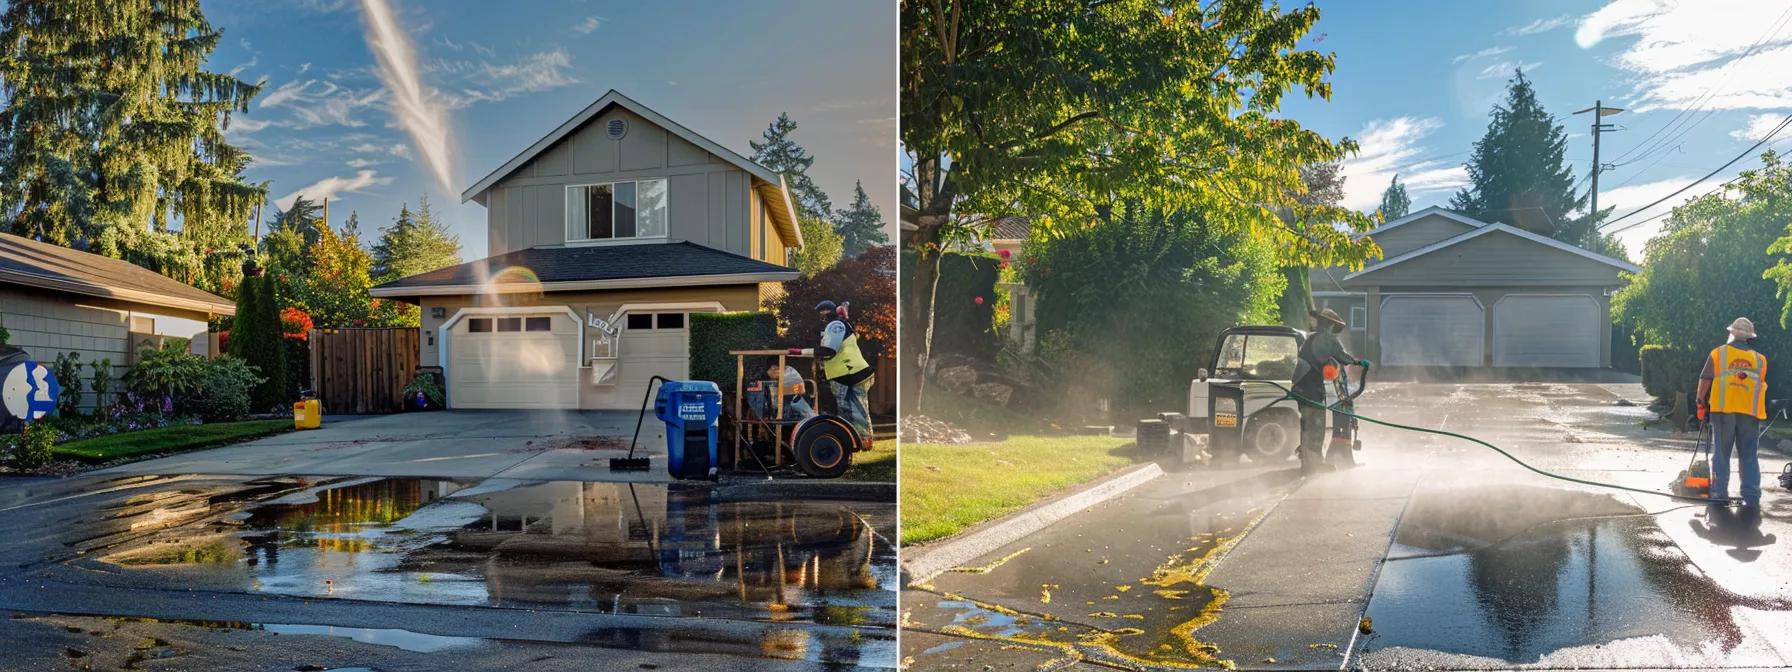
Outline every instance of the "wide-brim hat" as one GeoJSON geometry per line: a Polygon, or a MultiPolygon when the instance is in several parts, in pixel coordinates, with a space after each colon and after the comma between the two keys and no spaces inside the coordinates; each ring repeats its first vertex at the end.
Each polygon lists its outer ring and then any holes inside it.
{"type": "Polygon", "coordinates": [[[1332,309],[1327,308],[1316,311],[1310,311],[1310,316],[1322,320],[1330,322],[1338,326],[1346,326],[1346,322],[1332,309]]]}
{"type": "Polygon", "coordinates": [[[1739,317],[1727,327],[1727,331],[1732,335],[1738,338],[1749,339],[1757,338],[1757,334],[1752,321],[1745,317],[1739,317]]]}

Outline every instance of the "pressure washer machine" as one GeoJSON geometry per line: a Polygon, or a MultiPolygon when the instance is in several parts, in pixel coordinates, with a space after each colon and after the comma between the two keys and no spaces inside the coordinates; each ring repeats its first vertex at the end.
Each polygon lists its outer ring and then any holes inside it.
{"type": "Polygon", "coordinates": [[[1673,492],[1681,497],[1709,499],[1711,483],[1711,456],[1712,430],[1709,422],[1702,426],[1687,468],[1681,471],[1671,485],[1673,492]]]}

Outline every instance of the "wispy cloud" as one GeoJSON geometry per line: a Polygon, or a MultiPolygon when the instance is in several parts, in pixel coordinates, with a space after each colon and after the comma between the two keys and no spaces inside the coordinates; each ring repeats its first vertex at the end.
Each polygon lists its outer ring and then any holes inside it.
{"type": "Polygon", "coordinates": [[[1766,137],[1768,133],[1786,119],[1786,114],[1778,113],[1750,115],[1742,127],[1731,131],[1728,135],[1737,140],[1752,143],[1766,137]]]}
{"type": "Polygon", "coordinates": [[[1458,55],[1452,59],[1452,63],[1460,63],[1464,61],[1481,58],[1495,56],[1509,51],[1513,48],[1509,46],[1493,46],[1474,52],[1458,55]]]}
{"type": "Polygon", "coordinates": [[[378,164],[380,162],[374,160],[359,157],[348,160],[346,163],[349,167],[358,169],[371,167],[378,164]]]}
{"type": "MultiPolygon", "coordinates": [[[[1646,222],[1620,232],[1616,235],[1630,253],[1632,259],[1642,259],[1644,244],[1661,230],[1666,218],[1646,221],[1667,212],[1691,199],[1707,193],[1728,177],[1717,176],[1660,204],[1626,218],[1618,227],[1640,222],[1646,222]]],[[[1600,197],[1602,207],[1614,206],[1614,217],[1627,215],[1635,209],[1653,202],[1697,180],[1697,175],[1684,175],[1602,191],[1600,197]]]]}
{"type": "Polygon", "coordinates": [[[377,88],[358,90],[348,88],[327,80],[306,79],[288,81],[264,96],[257,106],[266,109],[284,109],[289,111],[290,119],[275,124],[284,127],[299,129],[330,125],[337,125],[354,128],[363,126],[367,123],[359,117],[359,111],[382,102],[386,92],[377,88]]]}
{"type": "Polygon", "coordinates": [[[1390,119],[1380,119],[1369,122],[1354,136],[1360,148],[1357,154],[1343,162],[1341,173],[1345,178],[1342,206],[1358,210],[1369,210],[1378,206],[1382,192],[1397,172],[1410,193],[1415,194],[1455,189],[1468,183],[1467,173],[1460,163],[1434,158],[1420,158],[1423,152],[1422,141],[1443,126],[1442,121],[1434,117],[1423,118],[1403,116],[1390,119]]]}
{"type": "Polygon", "coordinates": [[[557,48],[529,55],[516,62],[499,63],[488,60],[438,60],[429,64],[426,69],[433,75],[458,82],[442,93],[445,104],[452,109],[463,108],[477,103],[502,101],[518,95],[550,90],[579,82],[572,74],[571,56],[563,49],[557,48]]]}
{"type": "Polygon", "coordinates": [[[1523,36],[1533,35],[1554,30],[1572,25],[1576,22],[1577,17],[1565,14],[1551,18],[1537,19],[1521,26],[1514,26],[1501,32],[1506,35],[1523,36]]]}
{"type": "Polygon", "coordinates": [[[1516,71],[1521,69],[1527,72],[1533,71],[1542,66],[1542,62],[1502,61],[1485,66],[1477,75],[1476,79],[1511,78],[1516,71]]]}
{"type": "Polygon", "coordinates": [[[402,158],[409,158],[411,154],[409,147],[403,144],[396,144],[386,145],[369,142],[363,142],[350,147],[350,151],[358,153],[379,153],[388,154],[402,158]]]}
{"type": "Polygon", "coordinates": [[[453,148],[446,109],[439,97],[427,89],[421,79],[413,47],[386,0],[362,0],[362,14],[366,28],[366,40],[378,63],[380,78],[391,95],[390,107],[400,126],[406,130],[444,194],[455,193],[451,154],[453,148]]]}
{"type": "Polygon", "coordinates": [[[579,24],[573,26],[573,30],[581,34],[589,34],[599,29],[607,20],[603,17],[595,15],[585,17],[579,24]]]}
{"type": "Polygon", "coordinates": [[[1635,75],[1636,92],[1632,108],[1640,113],[1659,108],[1684,110],[1698,107],[1714,110],[1755,109],[1781,109],[1792,107],[1792,56],[1792,31],[1783,30],[1792,18],[1785,3],[1748,0],[1712,0],[1695,3],[1659,3],[1642,0],[1612,0],[1580,21],[1574,37],[1581,48],[1591,48],[1609,40],[1628,39],[1628,43],[1613,61],[1635,75]]]}
{"type": "Polygon", "coordinates": [[[364,169],[349,177],[331,176],[299,189],[276,200],[275,204],[282,210],[289,208],[300,195],[313,200],[319,200],[335,197],[339,194],[347,192],[360,192],[370,187],[390,184],[394,178],[387,176],[380,176],[373,170],[364,169]]]}

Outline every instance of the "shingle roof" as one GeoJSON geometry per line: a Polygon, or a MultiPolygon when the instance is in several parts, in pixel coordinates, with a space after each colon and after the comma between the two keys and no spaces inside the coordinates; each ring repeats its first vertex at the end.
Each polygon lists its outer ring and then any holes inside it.
{"type": "Polygon", "coordinates": [[[1023,217],[1003,217],[996,222],[993,228],[992,239],[1001,240],[1024,240],[1029,237],[1031,224],[1030,219],[1023,217]]]}
{"type": "Polygon", "coordinates": [[[210,312],[225,315],[234,314],[234,304],[228,300],[128,262],[33,240],[12,234],[0,233],[0,282],[86,295],[118,299],[152,305],[210,312]]]}
{"type": "Polygon", "coordinates": [[[430,287],[479,285],[511,267],[533,272],[533,279],[543,284],[638,279],[668,279],[667,285],[677,285],[678,277],[729,275],[788,275],[787,279],[796,279],[797,272],[789,268],[685,241],[660,244],[596,245],[529,248],[404,278],[379,285],[375,290],[386,296],[404,295],[400,290],[430,287]]]}

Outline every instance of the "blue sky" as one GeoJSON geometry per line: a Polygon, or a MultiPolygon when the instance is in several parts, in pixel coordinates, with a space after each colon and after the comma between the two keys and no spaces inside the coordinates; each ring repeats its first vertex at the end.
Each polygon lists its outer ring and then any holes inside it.
{"type": "Polygon", "coordinates": [[[465,259],[485,255],[485,214],[478,204],[459,204],[459,193],[612,87],[744,156],[768,123],[787,110],[799,126],[794,138],[818,158],[808,174],[842,207],[849,202],[858,179],[895,231],[896,3],[771,0],[742,3],[682,2],[515,2],[423,0],[206,0],[204,10],[225,37],[207,65],[266,86],[247,114],[233,117],[230,137],[257,157],[248,174],[253,181],[273,180],[269,197],[284,206],[296,193],[331,197],[331,218],[337,226],[354,210],[368,239],[423,194],[461,239],[465,259]]]}
{"type": "MultiPolygon", "coordinates": [[[[1338,55],[1332,101],[1285,98],[1284,113],[1331,137],[1350,136],[1362,144],[1361,152],[1346,164],[1346,206],[1372,210],[1393,172],[1401,173],[1417,207],[1443,204],[1467,180],[1460,164],[1486,128],[1490,108],[1502,99],[1513,68],[1523,66],[1546,109],[1564,123],[1569,137],[1566,153],[1577,179],[1587,176],[1592,156],[1589,115],[1571,115],[1599,100],[1628,111],[1608,119],[1622,130],[1602,136],[1601,161],[1617,165],[1601,175],[1601,207],[1616,206],[1615,216],[1624,215],[1696,180],[1749,147],[1792,112],[1792,0],[1604,0],[1519,2],[1320,2],[1323,17],[1305,44],[1338,55]]],[[[1645,219],[1760,163],[1751,155],[1708,181],[1622,223],[1645,219]]],[[[1657,219],[1619,234],[1635,258],[1661,222],[1657,219]]],[[[1792,147],[1792,129],[1784,130],[1768,146],[1784,152],[1792,147]]]]}

